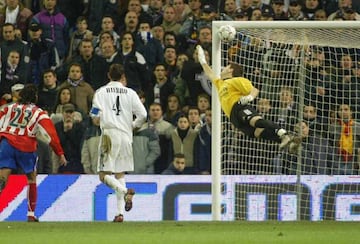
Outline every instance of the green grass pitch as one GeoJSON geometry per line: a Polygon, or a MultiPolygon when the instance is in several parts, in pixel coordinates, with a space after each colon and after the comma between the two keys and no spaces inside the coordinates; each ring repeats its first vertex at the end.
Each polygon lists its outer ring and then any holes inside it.
{"type": "Polygon", "coordinates": [[[257,243],[265,244],[270,243],[288,243],[295,244],[300,243],[323,244],[337,244],[360,243],[360,222],[337,222],[333,221],[313,222],[248,222],[241,221],[225,222],[212,221],[214,222],[187,222],[164,221],[160,222],[125,222],[121,223],[103,222],[42,222],[38,223],[16,222],[0,222],[0,244],[15,244],[19,243],[24,244],[43,244],[41,243],[52,244],[63,243],[70,244],[85,243],[89,244],[94,243],[167,243],[171,244],[176,243],[242,243],[246,244],[257,243]]]}

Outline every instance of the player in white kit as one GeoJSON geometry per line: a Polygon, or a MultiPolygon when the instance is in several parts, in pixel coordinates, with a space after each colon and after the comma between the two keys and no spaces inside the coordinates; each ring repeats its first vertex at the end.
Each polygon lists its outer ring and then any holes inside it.
{"type": "Polygon", "coordinates": [[[134,170],[134,165],[132,147],[132,143],[133,129],[140,128],[145,121],[147,116],[146,110],[135,91],[126,87],[126,80],[123,66],[120,64],[112,64],[109,69],[108,75],[110,82],[97,90],[94,95],[92,108],[89,114],[93,117],[98,117],[100,120],[100,127],[102,131],[101,142],[99,148],[98,172],[101,181],[116,191],[118,212],[114,219],[114,222],[123,222],[123,211],[125,205],[125,211],[130,211],[132,207],[132,198],[135,193],[134,189],[126,188],[125,179],[125,172],[134,170]]]}

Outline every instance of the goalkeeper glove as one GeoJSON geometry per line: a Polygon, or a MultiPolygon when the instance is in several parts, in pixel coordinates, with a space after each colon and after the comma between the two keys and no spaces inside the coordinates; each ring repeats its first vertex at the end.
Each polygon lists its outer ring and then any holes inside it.
{"type": "Polygon", "coordinates": [[[251,95],[246,95],[248,96],[244,96],[240,98],[239,103],[239,104],[244,105],[246,105],[254,100],[254,97],[251,95]]]}
{"type": "Polygon", "coordinates": [[[201,65],[206,64],[207,64],[207,63],[205,55],[203,48],[199,45],[197,45],[196,48],[198,52],[198,58],[199,62],[201,65]]]}

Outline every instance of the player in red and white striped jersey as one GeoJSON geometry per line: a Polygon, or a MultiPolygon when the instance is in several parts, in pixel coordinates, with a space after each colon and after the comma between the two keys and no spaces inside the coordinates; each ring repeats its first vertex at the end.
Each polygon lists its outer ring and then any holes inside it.
{"type": "Polygon", "coordinates": [[[21,168],[27,176],[29,188],[28,189],[28,221],[33,222],[38,221],[34,214],[37,200],[36,175],[36,170],[37,158],[36,151],[37,147],[36,134],[41,132],[49,141],[50,145],[54,151],[60,158],[61,164],[66,164],[66,159],[54,126],[47,113],[35,105],[37,98],[37,87],[29,83],[20,93],[20,99],[18,102],[5,105],[0,109],[0,193],[5,187],[8,178],[12,169],[21,168]]]}

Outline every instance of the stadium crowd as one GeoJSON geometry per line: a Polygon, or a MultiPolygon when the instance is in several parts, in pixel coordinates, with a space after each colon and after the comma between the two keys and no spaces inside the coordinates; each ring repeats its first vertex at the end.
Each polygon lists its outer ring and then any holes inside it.
{"type": "MultiPolygon", "coordinates": [[[[101,132],[98,122],[88,116],[93,96],[97,89],[108,82],[107,71],[111,64],[119,63],[124,66],[128,86],[136,91],[148,112],[148,119],[139,130],[134,132],[133,139],[135,170],[132,174],[211,174],[211,86],[200,65],[195,47],[200,44],[204,49],[210,64],[212,35],[211,22],[215,20],[243,21],[262,20],[320,21],[360,20],[360,1],[346,0],[174,0],[1,0],[0,5],[1,40],[0,45],[1,58],[0,91],[1,104],[16,101],[18,93],[26,83],[34,83],[39,87],[38,106],[47,111],[54,123],[69,164],[61,166],[54,154],[45,142],[46,138],[38,137],[38,173],[55,174],[95,174],[99,141],[101,132]],[[179,154],[185,163],[185,169],[173,170],[179,154]]],[[[360,66],[357,49],[336,58],[339,62],[325,63],[326,57],[338,51],[330,48],[309,47],[306,63],[305,107],[297,107],[298,94],[295,70],[286,70],[278,64],[285,59],[291,59],[296,64],[297,55],[290,56],[288,51],[294,51],[295,46],[277,47],[275,42],[270,48],[250,41],[249,45],[239,46],[229,49],[229,59],[245,65],[244,76],[254,82],[264,94],[276,94],[269,85],[279,81],[280,96],[263,96],[256,100],[258,110],[297,134],[295,138],[302,147],[302,153],[306,161],[301,169],[303,174],[358,174],[360,161],[360,104],[360,66]],[[248,59],[233,60],[234,54],[241,53],[248,59]],[[303,121],[295,121],[303,110],[303,121]],[[328,104],[338,104],[334,108],[328,104]]],[[[250,155],[245,170],[237,173],[294,174],[297,169],[297,148],[292,148],[292,152],[281,154],[272,153],[277,150],[270,146],[260,149],[273,155],[273,167],[253,168],[259,155],[250,155]]],[[[235,154],[241,154],[246,146],[240,140],[233,142],[234,133],[224,132],[224,145],[238,143],[235,154]]],[[[234,161],[229,153],[224,160],[225,164],[239,163],[234,161]]],[[[225,146],[223,150],[235,150],[225,146]]],[[[235,133],[240,138],[242,133],[235,133]]]]}

